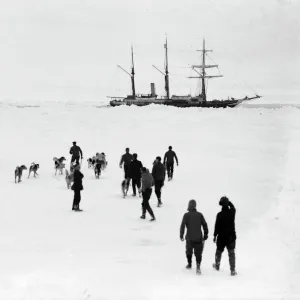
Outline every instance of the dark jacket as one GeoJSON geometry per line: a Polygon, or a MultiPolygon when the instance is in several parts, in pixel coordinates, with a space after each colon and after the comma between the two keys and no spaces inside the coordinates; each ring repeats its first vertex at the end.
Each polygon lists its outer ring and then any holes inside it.
{"type": "Polygon", "coordinates": [[[227,238],[231,237],[236,238],[235,223],[235,218],[236,210],[234,206],[230,201],[228,206],[223,206],[221,211],[217,214],[215,225],[214,236],[218,236],[218,238],[227,238]]]}
{"type": "Polygon", "coordinates": [[[165,153],[164,160],[164,165],[165,163],[170,164],[174,163],[174,158],[175,158],[177,165],[178,163],[178,159],[176,154],[173,150],[169,150],[165,153]]]}
{"type": "Polygon", "coordinates": [[[208,236],[208,227],[203,215],[195,209],[191,209],[190,211],[184,214],[180,228],[180,238],[182,239],[184,235],[185,227],[187,227],[187,231],[185,239],[191,241],[198,242],[202,242],[203,238],[201,227],[203,227],[204,234],[204,238],[208,236]]]}
{"type": "Polygon", "coordinates": [[[138,160],[134,160],[130,162],[129,169],[128,173],[130,178],[135,179],[140,179],[142,175],[141,172],[141,168],[143,167],[142,163],[138,160]]]}
{"type": "Polygon", "coordinates": [[[152,170],[152,175],[155,181],[164,181],[165,179],[165,175],[166,171],[164,165],[160,162],[158,162],[154,164],[152,170]]]}
{"type": "Polygon", "coordinates": [[[120,167],[124,162],[124,165],[129,165],[132,160],[132,154],[128,153],[126,153],[122,155],[121,158],[120,163],[120,167]]]}
{"type": "Polygon", "coordinates": [[[70,152],[69,153],[75,157],[79,157],[81,154],[81,158],[83,156],[82,151],[80,147],[76,145],[75,145],[70,148],[70,152]]]}
{"type": "Polygon", "coordinates": [[[79,170],[75,170],[74,173],[74,182],[72,186],[72,189],[75,190],[83,190],[82,180],[84,177],[84,176],[79,170]]]}
{"type": "Polygon", "coordinates": [[[154,180],[151,174],[150,175],[148,168],[147,171],[142,174],[142,190],[144,193],[147,189],[151,189],[154,184],[154,180]]]}

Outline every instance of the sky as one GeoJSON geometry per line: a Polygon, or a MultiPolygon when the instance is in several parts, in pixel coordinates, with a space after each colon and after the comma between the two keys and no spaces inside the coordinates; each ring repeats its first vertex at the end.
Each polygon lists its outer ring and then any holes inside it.
{"type": "Polygon", "coordinates": [[[300,1],[294,0],[169,0],[121,0],[117,1],[77,0],[14,0],[8,1],[0,0],[0,99],[61,101],[66,100],[104,100],[108,96],[123,96],[131,93],[130,80],[129,76],[117,67],[117,63],[130,72],[130,46],[134,48],[137,93],[150,93],[150,83],[155,82],[158,95],[164,95],[164,77],[151,66],[156,65],[159,69],[164,69],[164,44],[166,33],[168,37],[171,93],[180,95],[198,92],[199,81],[186,78],[195,74],[188,66],[200,62],[200,53],[195,51],[201,48],[204,37],[208,48],[214,50],[209,55],[212,61],[219,65],[219,69],[209,70],[209,74],[221,74],[225,77],[210,80],[208,86],[208,97],[246,96],[255,93],[266,95],[299,95],[300,62],[299,57],[300,49],[299,26],[300,1]]]}

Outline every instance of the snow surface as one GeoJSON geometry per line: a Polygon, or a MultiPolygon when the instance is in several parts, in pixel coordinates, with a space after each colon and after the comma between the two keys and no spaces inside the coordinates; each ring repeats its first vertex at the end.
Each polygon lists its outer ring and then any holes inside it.
{"type": "Polygon", "coordinates": [[[76,104],[43,104],[38,107],[22,107],[0,103],[0,177],[1,183],[0,238],[0,299],[140,299],[300,299],[300,236],[299,232],[300,210],[299,198],[300,188],[300,145],[298,136],[300,132],[300,111],[296,108],[266,109],[262,108],[208,109],[184,109],[158,106],[105,108],[76,104]],[[141,220],[141,199],[130,196],[126,199],[122,199],[120,186],[123,174],[118,161],[126,146],[139,155],[139,159],[150,169],[156,155],[162,156],[170,144],[179,156],[179,167],[175,168],[174,181],[166,183],[162,193],[163,207],[157,208],[154,192],[150,201],[158,221],[141,220]],[[212,270],[215,248],[212,238],[216,214],[220,209],[219,198],[226,194],[236,206],[237,247],[236,252],[238,277],[230,277],[227,250],[223,254],[220,273],[212,270]],[[179,240],[179,227],[188,202],[192,198],[196,200],[198,210],[204,214],[209,226],[209,237],[204,248],[201,277],[195,274],[195,263],[192,271],[186,271],[185,244],[179,240]],[[54,176],[53,157],[66,156],[70,162],[68,151],[74,139],[82,147],[84,158],[82,170],[85,176],[81,203],[82,213],[71,212],[73,194],[67,187],[62,175],[54,176]],[[99,180],[95,180],[92,169],[88,169],[86,159],[98,151],[107,153],[108,166],[99,180]],[[40,164],[39,177],[27,179],[28,171],[24,172],[23,183],[14,184],[14,168],[24,163],[28,168],[33,161],[40,164]]]}

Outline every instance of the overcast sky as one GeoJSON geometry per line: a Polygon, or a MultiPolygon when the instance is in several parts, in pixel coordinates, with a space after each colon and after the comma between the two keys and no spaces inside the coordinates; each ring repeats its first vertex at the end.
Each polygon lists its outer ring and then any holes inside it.
{"type": "Polygon", "coordinates": [[[164,93],[164,77],[153,68],[152,64],[164,69],[164,38],[168,34],[170,72],[171,76],[171,94],[195,93],[198,84],[197,80],[185,79],[194,73],[187,68],[189,64],[199,63],[199,53],[194,50],[201,48],[204,36],[208,48],[213,50],[210,56],[219,66],[219,70],[215,70],[215,74],[223,74],[224,78],[209,80],[208,93],[210,98],[216,96],[238,96],[253,93],[252,89],[262,94],[299,94],[300,72],[300,1],[295,0],[142,0],[0,0],[0,99],[70,100],[74,99],[91,100],[102,99],[109,95],[121,96],[130,93],[130,77],[115,66],[118,64],[130,71],[130,44],[134,46],[136,74],[136,89],[138,93],[150,93],[150,82],[155,82],[159,95],[164,93]]]}

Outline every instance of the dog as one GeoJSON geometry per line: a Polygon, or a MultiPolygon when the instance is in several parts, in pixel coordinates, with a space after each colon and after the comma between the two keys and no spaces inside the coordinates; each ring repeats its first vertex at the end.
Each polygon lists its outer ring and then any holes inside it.
{"type": "Polygon", "coordinates": [[[124,179],[121,184],[121,185],[123,196],[124,199],[127,195],[129,188],[130,183],[130,179],[128,178],[126,179],[124,179]]]}
{"type": "Polygon", "coordinates": [[[101,165],[102,167],[101,161],[100,161],[96,159],[95,163],[94,164],[94,171],[96,179],[100,179],[99,178],[101,174],[101,165]]]}
{"type": "Polygon", "coordinates": [[[63,163],[66,159],[66,158],[62,156],[62,157],[58,159],[55,156],[53,159],[55,166],[55,175],[57,174],[57,170],[59,170],[60,174],[63,174],[63,169],[65,168],[65,164],[63,163]]]}
{"type": "Polygon", "coordinates": [[[34,177],[36,177],[36,175],[38,175],[37,171],[39,168],[39,164],[35,164],[34,161],[29,168],[29,173],[28,178],[29,178],[32,171],[34,173],[34,177]]]}
{"type": "Polygon", "coordinates": [[[67,184],[67,188],[70,189],[71,187],[71,185],[74,181],[74,171],[69,173],[68,170],[65,170],[65,179],[67,184]]]}
{"type": "Polygon", "coordinates": [[[94,158],[88,158],[87,160],[88,164],[88,168],[92,168],[94,164],[94,158]]]}
{"type": "Polygon", "coordinates": [[[21,165],[20,167],[18,166],[16,167],[15,172],[15,183],[17,183],[17,177],[18,179],[18,183],[22,182],[21,181],[23,170],[27,170],[27,167],[25,165],[21,165]]]}

